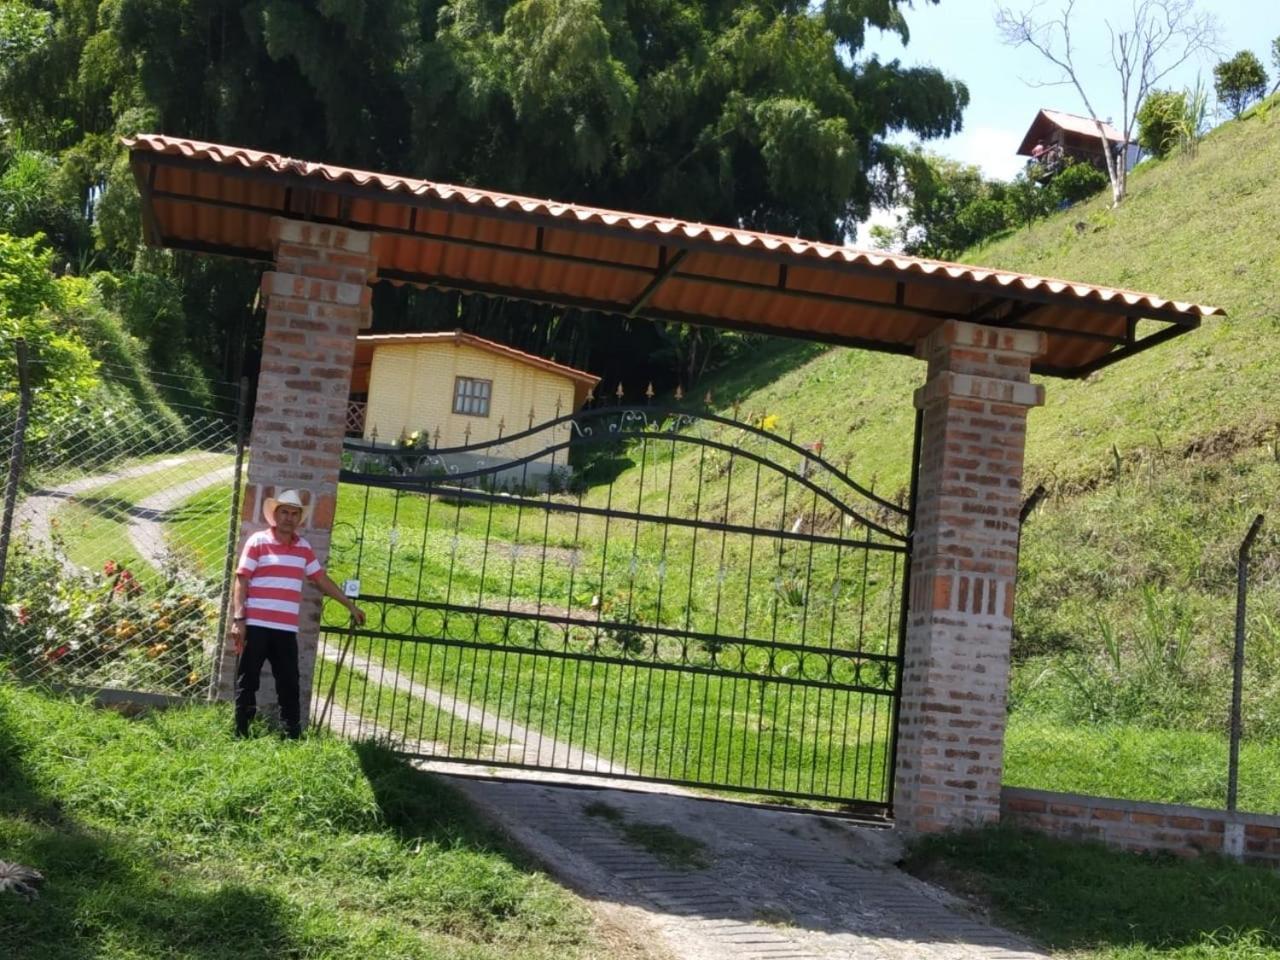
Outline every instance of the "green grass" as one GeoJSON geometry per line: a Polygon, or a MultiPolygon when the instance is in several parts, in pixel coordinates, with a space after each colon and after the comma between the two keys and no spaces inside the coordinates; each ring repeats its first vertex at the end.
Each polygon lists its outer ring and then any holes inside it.
{"type": "Polygon", "coordinates": [[[40,899],[29,905],[9,895],[0,896],[0,955],[20,960],[178,956],[202,958],[280,957],[375,958],[603,957],[583,904],[513,858],[447,788],[376,747],[320,738],[290,744],[271,737],[236,743],[225,708],[195,707],[131,719],[0,685],[0,849],[6,857],[36,867],[47,877],[40,899]]]}
{"type": "MultiPolygon", "coordinates": [[[[1056,723],[1023,713],[1013,713],[1007,728],[1004,783],[1014,786],[1147,801],[1188,804],[1220,809],[1225,806],[1228,777],[1228,746],[1226,736],[1213,733],[1112,724],[1101,725],[1056,723]]],[[[1238,808],[1263,814],[1280,814],[1280,740],[1258,740],[1241,743],[1238,808]]]]}
{"type": "Polygon", "coordinates": [[[227,483],[209,487],[191,497],[178,506],[166,522],[166,534],[175,553],[191,564],[206,578],[220,578],[226,557],[228,520],[231,507],[232,485],[227,483]]]}
{"type": "Polygon", "coordinates": [[[989,909],[997,921],[1029,936],[1055,951],[1088,960],[1273,960],[1280,955],[1280,873],[1208,857],[1191,860],[1123,853],[1090,843],[1070,843],[1019,830],[994,828],[925,838],[915,844],[906,865],[913,873],[943,884],[989,909]]]}
{"type": "MultiPolygon", "coordinates": [[[[377,738],[386,735],[422,742],[410,745],[410,749],[429,749],[439,741],[457,745],[455,754],[469,757],[496,756],[499,748],[509,743],[507,739],[450,712],[442,710],[390,682],[381,684],[380,679],[392,680],[394,675],[374,667],[369,671],[353,668],[349,661],[340,666],[324,657],[317,661],[313,684],[320,702],[316,709],[318,715],[330,699],[351,719],[342,731],[354,733],[357,719],[378,727],[377,738]]],[[[392,661],[388,666],[393,671],[396,665],[392,661]]]]}

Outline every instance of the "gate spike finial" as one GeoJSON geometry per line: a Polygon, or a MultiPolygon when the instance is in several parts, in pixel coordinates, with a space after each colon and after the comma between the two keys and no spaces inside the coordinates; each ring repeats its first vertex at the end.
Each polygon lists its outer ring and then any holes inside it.
{"type": "Polygon", "coordinates": [[[651,380],[647,385],[644,395],[648,401],[651,401],[655,395],[655,391],[651,380]]]}
{"type": "Polygon", "coordinates": [[[434,446],[438,448],[440,443],[441,435],[441,430],[438,424],[434,431],[433,438],[434,446]]]}
{"type": "Polygon", "coordinates": [[[532,403],[528,413],[528,428],[532,430],[535,416],[535,409],[532,403]]]}
{"type": "Polygon", "coordinates": [[[585,399],[584,404],[588,406],[595,402],[594,386],[589,386],[585,399]]]}
{"type": "Polygon", "coordinates": [[[466,423],[464,430],[464,446],[469,445],[471,436],[471,427],[470,423],[466,423]]]}
{"type": "Polygon", "coordinates": [[[554,407],[555,420],[560,417],[562,408],[562,401],[561,396],[557,395],[554,407]]]}
{"type": "Polygon", "coordinates": [[[713,399],[711,390],[708,389],[705,394],[704,399],[704,403],[707,407],[711,407],[713,404],[713,399]]]}
{"type": "Polygon", "coordinates": [[[497,427],[498,433],[498,437],[501,438],[505,429],[505,418],[501,416],[497,427]]]}
{"type": "Polygon", "coordinates": [[[378,439],[378,431],[376,425],[372,429],[370,436],[371,443],[376,446],[378,439]]]}
{"type": "Polygon", "coordinates": [[[616,398],[620,401],[624,398],[624,391],[623,386],[621,381],[619,381],[615,394],[616,398]]]}
{"type": "Polygon", "coordinates": [[[684,393],[681,385],[678,384],[675,391],[674,398],[678,403],[684,399],[684,393]]]}

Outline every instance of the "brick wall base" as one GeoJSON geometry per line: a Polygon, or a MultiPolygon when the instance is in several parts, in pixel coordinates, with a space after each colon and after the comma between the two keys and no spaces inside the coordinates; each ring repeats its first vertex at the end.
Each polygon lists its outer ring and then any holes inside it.
{"type": "Polygon", "coordinates": [[[1280,816],[1240,813],[1184,805],[1162,804],[1060,793],[1005,786],[1001,795],[1001,821],[1063,838],[1095,840],[1123,850],[1150,852],[1167,852],[1187,857],[1210,853],[1217,853],[1280,870],[1280,816]]]}

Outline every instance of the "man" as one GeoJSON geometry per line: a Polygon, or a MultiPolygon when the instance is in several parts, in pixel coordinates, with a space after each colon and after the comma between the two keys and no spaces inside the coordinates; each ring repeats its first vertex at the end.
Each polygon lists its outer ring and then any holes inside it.
{"type": "Polygon", "coordinates": [[[297,636],[303,579],[309,579],[326,595],[344,604],[356,624],[364,624],[365,614],[326,576],[309,543],[296,532],[305,520],[300,492],[287,490],[265,501],[263,511],[268,528],[249,536],[240,558],[233,590],[231,635],[235,652],[240,657],[236,675],[235,734],[244,738],[256,713],[256,696],[263,661],[271,663],[286,735],[294,740],[301,734],[297,636]]]}

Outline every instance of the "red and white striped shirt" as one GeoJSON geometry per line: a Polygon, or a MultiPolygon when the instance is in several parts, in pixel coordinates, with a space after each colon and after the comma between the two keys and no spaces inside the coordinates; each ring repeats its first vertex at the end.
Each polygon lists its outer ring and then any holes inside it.
{"type": "Polygon", "coordinates": [[[314,579],[322,574],[323,570],[310,545],[304,538],[294,535],[292,542],[286,543],[277,539],[273,528],[254,533],[247,540],[236,571],[237,576],[248,577],[245,613],[247,624],[295,632],[299,629],[299,612],[303,577],[314,579]]]}

